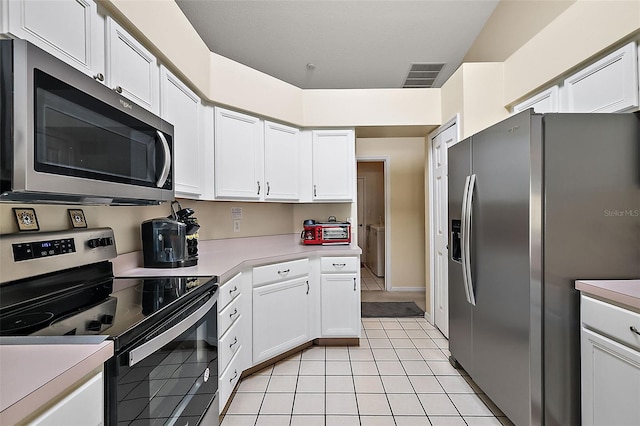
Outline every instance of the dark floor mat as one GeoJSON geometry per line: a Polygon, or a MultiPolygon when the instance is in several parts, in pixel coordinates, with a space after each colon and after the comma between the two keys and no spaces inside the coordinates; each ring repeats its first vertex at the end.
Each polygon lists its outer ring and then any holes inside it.
{"type": "Polygon", "coordinates": [[[417,306],[414,302],[361,302],[361,317],[365,318],[376,317],[424,317],[424,311],[417,306]]]}

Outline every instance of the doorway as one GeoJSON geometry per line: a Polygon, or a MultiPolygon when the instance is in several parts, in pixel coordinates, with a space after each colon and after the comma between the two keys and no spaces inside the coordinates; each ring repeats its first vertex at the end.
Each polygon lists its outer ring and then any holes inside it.
{"type": "Polygon", "coordinates": [[[386,290],[385,278],[386,266],[386,248],[385,225],[386,219],[385,210],[386,206],[385,181],[385,165],[383,161],[357,161],[358,205],[358,243],[362,251],[361,290],[366,291],[381,291],[386,290]]]}

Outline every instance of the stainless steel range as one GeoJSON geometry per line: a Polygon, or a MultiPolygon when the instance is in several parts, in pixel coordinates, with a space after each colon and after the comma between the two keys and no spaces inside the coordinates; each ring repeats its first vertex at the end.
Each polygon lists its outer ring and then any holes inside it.
{"type": "Polygon", "coordinates": [[[217,422],[217,277],[168,276],[163,278],[129,279],[114,278],[111,260],[116,256],[114,233],[109,227],[74,231],[0,235],[0,336],[37,336],[45,345],[49,335],[59,342],[61,336],[101,336],[114,342],[115,356],[105,364],[105,424],[114,425],[134,424],[139,425],[163,424],[194,425],[202,422],[207,410],[217,422]]]}

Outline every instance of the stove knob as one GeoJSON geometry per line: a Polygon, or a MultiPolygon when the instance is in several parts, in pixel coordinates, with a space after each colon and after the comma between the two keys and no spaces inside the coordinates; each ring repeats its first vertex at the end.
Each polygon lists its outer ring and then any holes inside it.
{"type": "Polygon", "coordinates": [[[113,239],[109,237],[104,237],[106,238],[100,238],[99,241],[99,245],[104,247],[107,246],[113,245],[113,239]]]}
{"type": "Polygon", "coordinates": [[[89,323],[87,326],[87,330],[90,331],[94,331],[98,332],[101,330],[102,326],[102,325],[101,321],[93,320],[89,322],[89,323]]]}
{"type": "Polygon", "coordinates": [[[91,248],[96,248],[100,246],[100,239],[98,238],[94,238],[96,239],[91,239],[87,241],[87,245],[91,248]]]}

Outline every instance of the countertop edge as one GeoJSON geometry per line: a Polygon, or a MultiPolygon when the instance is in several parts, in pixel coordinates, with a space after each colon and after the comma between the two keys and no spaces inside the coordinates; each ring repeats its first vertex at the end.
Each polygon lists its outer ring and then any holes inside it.
{"type": "Polygon", "coordinates": [[[180,275],[185,276],[218,276],[223,283],[244,268],[314,256],[353,256],[362,254],[361,248],[354,243],[347,245],[304,245],[300,243],[299,234],[285,234],[281,235],[253,237],[200,241],[199,246],[199,260],[197,266],[171,269],[151,268],[140,267],[142,256],[140,251],[122,254],[113,260],[115,276],[119,278],[137,278],[180,275]],[[232,244],[235,248],[229,253],[223,249],[225,244],[232,244]]]}
{"type": "MultiPolygon", "coordinates": [[[[94,352],[82,358],[76,363],[52,379],[42,384],[30,393],[21,397],[15,402],[4,409],[0,414],[0,424],[15,424],[23,420],[49,403],[54,398],[79,381],[92,371],[101,366],[105,362],[113,356],[114,352],[113,341],[106,341],[97,345],[94,352]]],[[[34,350],[37,348],[41,348],[46,345],[27,345],[19,347],[26,350],[34,350]]],[[[75,345],[68,345],[71,352],[75,345]]],[[[22,371],[27,371],[23,366],[22,371]]]]}
{"type": "Polygon", "coordinates": [[[640,279],[636,280],[580,280],[575,282],[575,288],[584,294],[598,297],[640,311],[640,279]]]}

